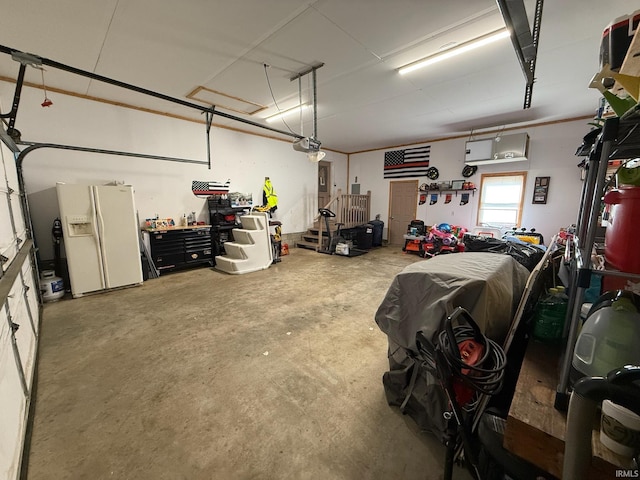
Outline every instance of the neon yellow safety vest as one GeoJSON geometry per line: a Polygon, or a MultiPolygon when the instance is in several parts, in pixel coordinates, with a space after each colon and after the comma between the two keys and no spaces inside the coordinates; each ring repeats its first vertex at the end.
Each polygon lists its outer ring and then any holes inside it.
{"type": "Polygon", "coordinates": [[[268,177],[265,181],[263,189],[265,201],[268,207],[272,210],[274,210],[278,202],[277,195],[270,180],[268,177]]]}

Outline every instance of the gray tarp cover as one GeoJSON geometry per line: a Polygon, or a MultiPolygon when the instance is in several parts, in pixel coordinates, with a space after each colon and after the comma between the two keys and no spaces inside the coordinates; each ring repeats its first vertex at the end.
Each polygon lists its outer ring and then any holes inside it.
{"type": "Polygon", "coordinates": [[[433,334],[440,331],[444,318],[460,305],[467,310],[486,336],[501,344],[506,334],[530,272],[510,256],[485,252],[465,252],[463,253],[442,255],[410,265],[395,277],[376,313],[375,320],[380,329],[396,344],[408,350],[415,351],[415,334],[421,329],[427,338],[433,339],[433,334]]]}
{"type": "Polygon", "coordinates": [[[383,381],[387,400],[390,405],[401,406],[403,413],[409,414],[422,430],[432,432],[444,442],[447,422],[443,419],[443,412],[448,410],[447,401],[439,382],[418,359],[415,343],[416,333],[421,330],[434,343],[434,335],[440,332],[446,318],[456,307],[461,306],[467,310],[486,336],[502,345],[525,286],[529,271],[509,255],[484,252],[465,252],[438,256],[410,265],[395,277],[376,313],[375,319],[378,326],[388,337],[389,371],[384,374],[383,381]]]}

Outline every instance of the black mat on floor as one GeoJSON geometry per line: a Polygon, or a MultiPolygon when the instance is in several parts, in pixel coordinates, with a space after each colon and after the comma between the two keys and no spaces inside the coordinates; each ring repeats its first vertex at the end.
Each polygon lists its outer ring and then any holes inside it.
{"type": "Polygon", "coordinates": [[[362,255],[368,253],[368,250],[364,250],[355,248],[350,248],[349,250],[349,254],[347,255],[342,255],[338,254],[338,256],[350,257],[354,257],[362,255]]]}

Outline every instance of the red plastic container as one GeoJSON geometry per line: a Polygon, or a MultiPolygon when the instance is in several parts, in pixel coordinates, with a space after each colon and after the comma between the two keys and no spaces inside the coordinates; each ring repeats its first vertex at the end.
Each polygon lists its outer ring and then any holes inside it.
{"type": "Polygon", "coordinates": [[[605,258],[610,265],[621,271],[631,273],[640,273],[640,186],[622,186],[618,189],[607,192],[604,197],[604,202],[613,206],[611,210],[610,223],[606,230],[605,237],[605,258]]]}

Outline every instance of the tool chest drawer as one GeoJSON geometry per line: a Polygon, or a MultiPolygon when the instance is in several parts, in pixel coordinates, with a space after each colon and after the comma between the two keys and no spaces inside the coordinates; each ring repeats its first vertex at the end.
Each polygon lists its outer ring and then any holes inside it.
{"type": "Polygon", "coordinates": [[[211,234],[211,226],[178,227],[171,229],[149,229],[144,231],[147,236],[151,259],[159,271],[163,273],[186,267],[191,267],[201,265],[213,265],[211,234]]]}

